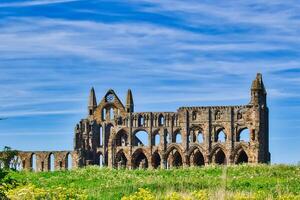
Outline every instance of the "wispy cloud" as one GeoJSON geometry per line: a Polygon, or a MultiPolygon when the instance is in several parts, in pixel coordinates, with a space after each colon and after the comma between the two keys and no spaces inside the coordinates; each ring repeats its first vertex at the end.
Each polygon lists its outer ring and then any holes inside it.
{"type": "Polygon", "coordinates": [[[78,1],[80,0],[25,0],[23,1],[14,2],[4,3],[0,3],[0,8],[5,7],[22,7],[35,6],[39,6],[53,4],[66,3],[78,1]]]}
{"type": "Polygon", "coordinates": [[[0,117],[5,117],[9,118],[13,117],[30,116],[39,116],[48,115],[46,116],[55,115],[62,115],[75,114],[84,113],[84,110],[77,109],[75,110],[48,110],[38,111],[33,110],[23,111],[17,111],[3,112],[0,113],[0,117]]]}
{"type": "Polygon", "coordinates": [[[58,136],[69,135],[73,133],[63,132],[56,132],[58,131],[52,132],[45,132],[47,131],[36,132],[30,131],[32,132],[13,132],[15,133],[7,132],[2,132],[1,131],[0,136],[4,137],[2,136],[58,136]]]}

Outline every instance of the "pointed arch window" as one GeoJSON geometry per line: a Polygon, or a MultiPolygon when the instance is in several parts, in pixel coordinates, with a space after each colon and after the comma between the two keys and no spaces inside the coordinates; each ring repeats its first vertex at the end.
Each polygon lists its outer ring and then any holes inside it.
{"type": "Polygon", "coordinates": [[[102,120],[106,120],[106,116],[107,112],[106,114],[106,110],[107,109],[103,108],[102,113],[102,120]]]}
{"type": "Polygon", "coordinates": [[[163,115],[159,115],[158,121],[159,123],[158,122],[159,126],[163,126],[165,124],[165,120],[163,115]]]}
{"type": "Polygon", "coordinates": [[[113,119],[114,121],[114,109],[112,108],[110,108],[109,112],[111,122],[113,119]]]}
{"type": "Polygon", "coordinates": [[[227,137],[226,136],[226,132],[225,134],[224,129],[219,129],[221,130],[217,131],[215,142],[226,142],[227,137]]]}
{"type": "Polygon", "coordinates": [[[237,140],[238,142],[242,141],[245,142],[249,142],[250,140],[250,133],[249,129],[246,128],[240,131],[239,132],[237,136],[237,140]]]}
{"type": "Polygon", "coordinates": [[[139,115],[138,118],[138,124],[139,128],[140,126],[144,126],[145,122],[145,120],[143,116],[139,115]]]}

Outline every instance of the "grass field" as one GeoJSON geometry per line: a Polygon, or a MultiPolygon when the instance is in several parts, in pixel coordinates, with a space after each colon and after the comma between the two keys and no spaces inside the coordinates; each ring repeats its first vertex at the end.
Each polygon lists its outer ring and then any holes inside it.
{"type": "MultiPolygon", "coordinates": [[[[170,199],[202,199],[191,196],[194,191],[203,192],[212,199],[286,199],[300,199],[300,166],[294,166],[276,165],[270,166],[264,165],[254,166],[242,165],[225,167],[217,166],[211,166],[200,168],[195,168],[164,170],[117,170],[104,168],[92,167],[68,171],[48,172],[35,173],[31,172],[10,172],[8,176],[23,185],[44,189],[47,191],[68,189],[76,193],[86,194],[89,199],[120,199],[124,196],[130,197],[136,200],[139,193],[133,194],[141,188],[144,188],[149,193],[157,199],[162,199],[167,197],[170,199]]],[[[21,193],[15,189],[12,189],[14,194],[21,193]]]]}

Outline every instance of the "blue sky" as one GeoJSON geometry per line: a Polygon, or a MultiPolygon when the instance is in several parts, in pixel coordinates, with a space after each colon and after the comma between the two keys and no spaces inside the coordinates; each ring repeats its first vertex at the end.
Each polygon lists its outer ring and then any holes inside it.
{"type": "Polygon", "coordinates": [[[300,159],[300,136],[298,132],[300,128],[300,6],[298,1],[271,0],[267,1],[258,0],[228,1],[132,0],[125,1],[115,0],[1,0],[0,5],[0,97],[0,116],[9,118],[0,122],[0,148],[6,145],[23,150],[65,150],[73,148],[73,130],[76,123],[87,114],[87,105],[89,90],[94,85],[99,101],[109,88],[113,88],[123,101],[128,87],[133,90],[136,111],[175,111],[179,106],[194,105],[232,105],[247,104],[250,99],[250,86],[257,72],[262,72],[268,93],[268,105],[270,109],[270,149],[273,163],[297,163],[300,159]]]}

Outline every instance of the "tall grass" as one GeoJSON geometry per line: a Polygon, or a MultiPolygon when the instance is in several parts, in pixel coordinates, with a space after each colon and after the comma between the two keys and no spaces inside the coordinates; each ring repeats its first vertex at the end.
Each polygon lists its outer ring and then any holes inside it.
{"type": "Polygon", "coordinates": [[[211,166],[199,168],[172,169],[170,170],[119,170],[95,167],[90,167],[69,171],[47,172],[34,173],[30,172],[11,172],[10,176],[19,181],[25,184],[31,184],[38,188],[47,189],[61,187],[81,191],[85,191],[89,199],[120,199],[124,196],[128,196],[136,191],[140,188],[146,188],[157,197],[162,197],[175,192],[182,194],[205,190],[212,195],[218,196],[218,199],[225,199],[233,193],[252,194],[261,192],[273,198],[276,198],[282,195],[300,195],[300,167],[295,166],[277,165],[267,166],[269,165],[257,165],[255,166],[245,165],[239,166],[230,166],[226,167],[218,166],[211,166]]]}

